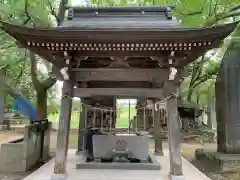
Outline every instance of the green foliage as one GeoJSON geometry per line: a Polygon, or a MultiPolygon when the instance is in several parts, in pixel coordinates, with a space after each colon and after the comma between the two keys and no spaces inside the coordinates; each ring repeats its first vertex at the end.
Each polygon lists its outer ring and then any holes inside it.
{"type": "Polygon", "coordinates": [[[37,0],[33,1],[27,0],[18,0],[16,1],[4,1],[0,2],[0,14],[1,20],[8,21],[12,22],[12,23],[30,26],[36,25],[34,26],[49,26],[51,22],[49,20],[49,14],[48,1],[46,0],[37,0]]]}
{"type": "MultiPolygon", "coordinates": [[[[186,26],[191,27],[195,27],[210,26],[218,24],[222,24],[231,21],[237,20],[240,16],[240,0],[202,0],[196,1],[182,0],[179,1],[175,1],[176,7],[174,14],[181,23],[186,26]]],[[[181,97],[190,101],[196,102],[204,105],[208,103],[208,97],[213,95],[215,86],[215,80],[218,74],[219,69],[220,61],[228,46],[232,38],[230,38],[223,43],[223,44],[213,57],[207,57],[207,53],[202,60],[200,59],[189,65],[186,69],[189,75],[188,77],[185,77],[183,82],[181,86],[181,97]]],[[[235,37],[240,35],[237,31],[240,31],[239,27],[233,35],[235,37]]]]}
{"type": "Polygon", "coordinates": [[[208,25],[218,24],[224,22],[226,22],[228,17],[239,16],[239,12],[240,8],[239,5],[240,1],[238,0],[199,0],[195,1],[187,0],[177,0],[179,1],[172,0],[168,0],[164,3],[170,4],[174,4],[176,7],[174,11],[174,14],[179,21],[184,25],[190,27],[200,27],[208,25]]]}

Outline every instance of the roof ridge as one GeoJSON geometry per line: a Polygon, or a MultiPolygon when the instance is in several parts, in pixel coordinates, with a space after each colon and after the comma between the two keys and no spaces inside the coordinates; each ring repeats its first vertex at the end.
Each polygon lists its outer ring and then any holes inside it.
{"type": "Polygon", "coordinates": [[[136,15],[153,15],[157,16],[160,14],[161,14],[165,15],[166,19],[171,20],[172,18],[172,8],[173,10],[174,6],[113,6],[111,7],[68,7],[68,17],[67,15],[68,20],[72,20],[75,17],[87,16],[91,17],[101,15],[109,15],[107,16],[114,15],[118,15],[120,16],[128,14],[129,16],[129,14],[133,16],[136,15]]]}
{"type": "Polygon", "coordinates": [[[111,10],[118,11],[138,11],[136,10],[143,11],[141,10],[150,11],[165,11],[167,9],[171,9],[171,10],[175,8],[175,6],[174,5],[171,5],[167,6],[66,6],[67,9],[84,10],[103,10],[107,11],[111,10]]]}

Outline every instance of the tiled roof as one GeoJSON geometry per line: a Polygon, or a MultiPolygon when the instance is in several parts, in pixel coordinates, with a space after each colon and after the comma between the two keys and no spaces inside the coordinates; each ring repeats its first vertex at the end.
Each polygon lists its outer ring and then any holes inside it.
{"type": "Polygon", "coordinates": [[[180,27],[180,24],[172,17],[171,12],[171,7],[164,7],[99,7],[101,8],[93,7],[85,7],[73,8],[69,9],[68,13],[68,17],[59,28],[71,28],[92,29],[112,29],[110,28],[119,29],[150,29],[169,28],[180,27]]]}

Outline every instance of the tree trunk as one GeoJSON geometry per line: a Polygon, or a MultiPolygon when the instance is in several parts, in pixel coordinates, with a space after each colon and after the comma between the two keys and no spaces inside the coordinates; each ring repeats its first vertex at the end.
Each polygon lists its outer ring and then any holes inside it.
{"type": "Polygon", "coordinates": [[[37,120],[43,120],[47,118],[47,90],[41,89],[43,90],[38,90],[38,89],[36,90],[37,96],[37,105],[36,109],[37,107],[36,112],[37,113],[36,116],[37,120]]]}
{"type": "Polygon", "coordinates": [[[194,89],[193,87],[189,87],[187,98],[187,101],[190,102],[191,102],[192,98],[192,96],[194,89]]]}
{"type": "Polygon", "coordinates": [[[36,91],[37,97],[36,116],[37,120],[43,120],[47,118],[47,92],[50,87],[56,82],[56,79],[51,77],[50,77],[43,81],[39,81],[37,73],[37,62],[35,54],[32,52],[30,52],[31,66],[31,76],[32,82],[36,91]]]}

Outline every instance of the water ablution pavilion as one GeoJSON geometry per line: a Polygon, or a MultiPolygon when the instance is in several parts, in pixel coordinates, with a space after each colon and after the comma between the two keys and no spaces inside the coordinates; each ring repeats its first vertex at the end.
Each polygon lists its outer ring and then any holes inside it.
{"type": "MultiPolygon", "coordinates": [[[[29,28],[1,22],[1,28],[14,38],[21,48],[26,48],[47,60],[59,69],[63,82],[61,108],[54,172],[49,178],[56,179],[123,179],[166,179],[158,172],[170,165],[170,173],[168,177],[173,180],[189,179],[185,174],[191,173],[189,169],[183,173],[182,167],[183,161],[181,157],[180,142],[180,124],[177,105],[177,90],[182,80],[184,67],[212,48],[218,48],[224,38],[232,32],[237,24],[233,23],[219,26],[200,28],[183,28],[171,15],[172,7],[168,6],[164,7],[154,6],[150,7],[68,7],[67,17],[58,27],[49,29],[29,28]],[[141,121],[136,120],[134,128],[129,128],[128,133],[115,130],[116,118],[116,103],[115,98],[135,98],[141,100],[153,100],[153,117],[155,152],[162,151],[162,146],[159,123],[160,119],[156,112],[159,108],[158,104],[164,105],[167,117],[169,152],[169,163],[167,164],[160,160],[158,155],[148,151],[148,135],[142,132],[146,126],[141,126],[141,121]],[[83,103],[83,109],[81,115],[79,137],[79,152],[73,156],[68,155],[68,148],[71,110],[73,97],[80,97],[83,103]],[[66,166],[67,162],[74,159],[75,165],[75,177],[71,176],[73,169],[66,166]],[[88,106],[93,106],[93,118],[86,117],[91,113],[85,113],[88,106]],[[97,108],[103,109],[100,121],[96,121],[97,108]],[[149,170],[157,170],[154,175],[148,175],[149,170]],[[109,169],[115,169],[113,175],[109,169]],[[87,170],[88,174],[83,175],[87,170]]],[[[45,173],[41,173],[39,179],[45,179],[45,173]]],[[[168,156],[166,153],[161,157],[168,156]]],[[[200,175],[195,175],[195,179],[200,175]]]]}

